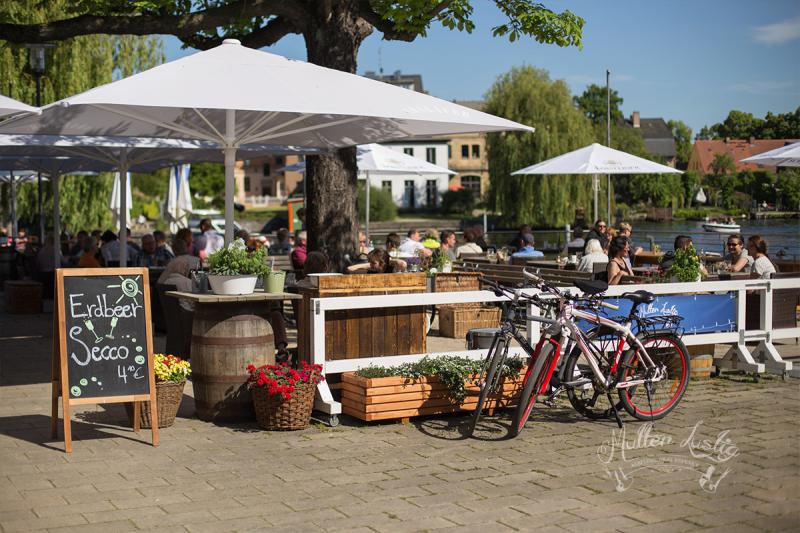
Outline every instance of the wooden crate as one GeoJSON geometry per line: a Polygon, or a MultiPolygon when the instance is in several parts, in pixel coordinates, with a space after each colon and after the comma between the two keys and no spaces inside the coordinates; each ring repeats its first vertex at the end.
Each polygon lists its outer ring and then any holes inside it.
{"type": "MultiPolygon", "coordinates": [[[[426,352],[426,341],[425,332],[426,318],[423,306],[393,307],[389,304],[383,308],[346,310],[326,312],[326,333],[325,346],[326,360],[333,360],[421,353],[426,352]]],[[[424,293],[427,285],[425,272],[402,274],[366,274],[316,277],[316,286],[298,288],[303,298],[299,306],[298,329],[298,349],[302,360],[310,361],[310,320],[312,316],[310,299],[317,298],[348,296],[386,295],[424,293]]]]}
{"type": "MultiPolygon", "coordinates": [[[[342,374],[342,412],[365,421],[401,419],[417,416],[471,411],[475,410],[479,388],[471,382],[467,384],[467,397],[461,402],[457,402],[450,397],[447,387],[436,377],[424,377],[414,380],[401,377],[363,378],[352,372],[342,374]]],[[[489,396],[485,408],[490,415],[495,409],[506,407],[515,404],[521,392],[522,382],[526,370],[524,367],[518,376],[505,378],[502,383],[502,393],[489,396]]]]}
{"type": "Polygon", "coordinates": [[[455,338],[465,338],[468,331],[475,328],[494,328],[499,327],[501,310],[496,307],[474,307],[470,308],[444,307],[439,310],[439,331],[441,336],[455,338]]]}

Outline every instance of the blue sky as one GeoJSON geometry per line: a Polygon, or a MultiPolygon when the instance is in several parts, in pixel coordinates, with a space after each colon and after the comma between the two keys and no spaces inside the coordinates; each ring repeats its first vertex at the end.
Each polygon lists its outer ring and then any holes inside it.
{"type": "MultiPolygon", "coordinates": [[[[553,10],[568,9],[586,19],[583,50],[540,44],[529,38],[510,44],[506,38],[492,38],[491,28],[503,22],[502,16],[489,0],[473,0],[476,28],[471,35],[433,26],[427,36],[410,43],[383,41],[377,31],[361,45],[357,72],[377,71],[382,64],[384,73],[401,72],[422,75],[424,88],[434,96],[447,99],[480,99],[497,77],[517,65],[527,64],[548,70],[552,78],[566,80],[574,94],[580,94],[589,83],[605,84],[605,68],[612,70],[611,85],[625,99],[622,108],[625,115],[640,110],[641,116],[684,120],[696,134],[700,127],[722,121],[732,108],[763,116],[768,112],[788,112],[800,107],[800,3],[795,0],[671,0],[658,2],[651,0],[563,1],[543,0],[553,10]]],[[[305,44],[300,36],[289,36],[265,50],[296,59],[306,60],[305,44]]],[[[168,61],[188,53],[174,37],[165,38],[168,61]]]]}

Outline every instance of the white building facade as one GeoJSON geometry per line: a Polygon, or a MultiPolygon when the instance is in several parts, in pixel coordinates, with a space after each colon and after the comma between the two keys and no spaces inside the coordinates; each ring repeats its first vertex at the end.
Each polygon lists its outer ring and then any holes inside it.
{"type": "MultiPolygon", "coordinates": [[[[443,193],[448,190],[449,178],[448,174],[382,174],[375,172],[371,172],[369,178],[371,186],[390,191],[395,204],[399,207],[405,209],[431,209],[440,207],[443,193]]],[[[385,143],[382,145],[391,149],[426,161],[433,164],[448,168],[448,140],[419,140],[394,143],[385,143]]]]}

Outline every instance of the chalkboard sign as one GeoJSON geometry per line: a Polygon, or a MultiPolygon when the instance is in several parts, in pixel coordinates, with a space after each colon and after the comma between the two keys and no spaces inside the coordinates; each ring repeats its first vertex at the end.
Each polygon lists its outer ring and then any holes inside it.
{"type": "MultiPolygon", "coordinates": [[[[55,320],[54,324],[53,429],[57,430],[57,397],[63,396],[64,410],[65,440],[68,452],[71,448],[69,425],[69,405],[92,403],[136,402],[135,430],[138,431],[140,401],[147,400],[155,414],[155,404],[148,270],[140,268],[106,269],[61,269],[57,272],[55,320]]],[[[157,444],[156,423],[153,438],[157,444]]]]}

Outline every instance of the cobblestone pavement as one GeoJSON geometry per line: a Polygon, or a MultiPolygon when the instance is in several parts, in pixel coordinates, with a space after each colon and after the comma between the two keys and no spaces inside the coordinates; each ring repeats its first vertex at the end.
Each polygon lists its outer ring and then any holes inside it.
{"type": "Polygon", "coordinates": [[[565,407],[539,409],[518,439],[504,440],[509,420],[502,417],[482,423],[478,438],[463,439],[466,417],[427,418],[410,424],[363,425],[347,418],[334,430],[317,423],[303,432],[271,433],[258,430],[255,425],[217,426],[192,418],[193,401],[186,395],[176,426],[161,430],[161,445],[154,449],[145,430],[138,436],[121,426],[126,418],[120,405],[91,406],[78,412],[73,421],[74,453],[63,454],[62,442],[49,439],[49,390],[50,316],[14,317],[0,314],[0,526],[3,530],[96,531],[154,530],[195,532],[241,530],[331,531],[510,530],[569,531],[686,531],[702,529],[725,531],[797,530],[800,526],[800,417],[800,381],[763,378],[757,383],[740,375],[693,383],[679,409],[647,433],[648,426],[630,421],[621,436],[613,423],[588,421],[565,407]]]}

